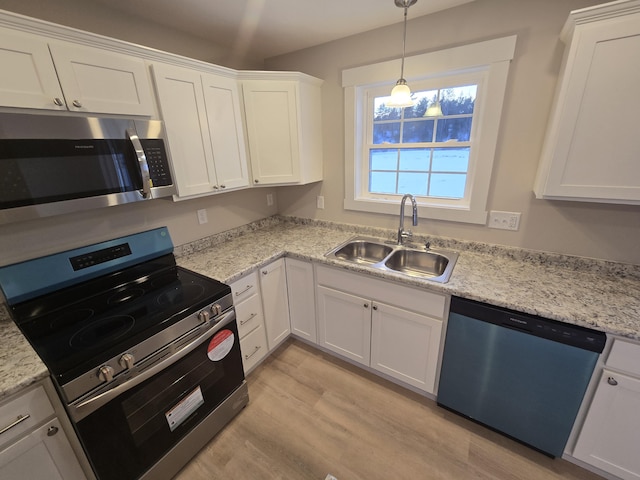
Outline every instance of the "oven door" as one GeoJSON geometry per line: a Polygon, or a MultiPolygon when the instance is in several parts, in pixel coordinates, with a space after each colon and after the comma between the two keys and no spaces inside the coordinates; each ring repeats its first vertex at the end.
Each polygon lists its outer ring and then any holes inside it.
{"type": "Polygon", "coordinates": [[[146,380],[105,403],[76,423],[77,432],[99,480],[118,480],[139,478],[216,409],[228,397],[243,384],[244,378],[235,313],[233,309],[223,315],[223,319],[168,358],[160,361],[164,368],[146,380]]]}

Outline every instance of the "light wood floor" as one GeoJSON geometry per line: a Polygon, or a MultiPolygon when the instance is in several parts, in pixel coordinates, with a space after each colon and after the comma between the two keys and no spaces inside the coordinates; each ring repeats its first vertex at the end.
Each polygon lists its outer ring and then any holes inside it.
{"type": "Polygon", "coordinates": [[[561,459],[552,459],[436,406],[435,402],[399,387],[295,340],[289,340],[248,376],[250,404],[179,473],[175,480],[228,480],[297,479],[324,480],[329,472],[339,480],[496,479],[523,480],[556,479],[594,480],[600,477],[561,459]]]}

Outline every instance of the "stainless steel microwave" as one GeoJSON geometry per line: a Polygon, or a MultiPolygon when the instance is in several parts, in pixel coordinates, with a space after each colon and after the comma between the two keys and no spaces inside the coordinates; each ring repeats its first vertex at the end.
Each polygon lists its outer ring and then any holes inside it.
{"type": "Polygon", "coordinates": [[[0,224],[90,209],[171,196],[175,192],[168,155],[163,141],[163,122],[152,120],[0,113],[0,224]]]}

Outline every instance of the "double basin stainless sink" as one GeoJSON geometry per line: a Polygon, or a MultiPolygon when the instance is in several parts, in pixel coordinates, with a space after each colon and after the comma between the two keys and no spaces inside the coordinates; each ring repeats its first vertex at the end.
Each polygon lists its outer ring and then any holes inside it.
{"type": "Polygon", "coordinates": [[[364,265],[379,270],[393,272],[416,278],[421,278],[440,283],[446,283],[449,279],[458,257],[458,252],[443,250],[432,250],[426,247],[419,247],[411,244],[407,245],[399,245],[392,241],[365,237],[354,237],[341,244],[327,253],[326,257],[354,264],[364,265]]]}

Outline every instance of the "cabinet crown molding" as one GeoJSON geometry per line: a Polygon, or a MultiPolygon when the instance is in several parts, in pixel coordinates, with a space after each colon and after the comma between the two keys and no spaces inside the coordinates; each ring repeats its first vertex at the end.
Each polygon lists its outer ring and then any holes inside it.
{"type": "Polygon", "coordinates": [[[619,0],[572,11],[571,11],[563,28],[560,35],[561,40],[566,44],[568,44],[574,31],[577,26],[599,21],[633,14],[640,13],[640,0],[619,0]]]}

